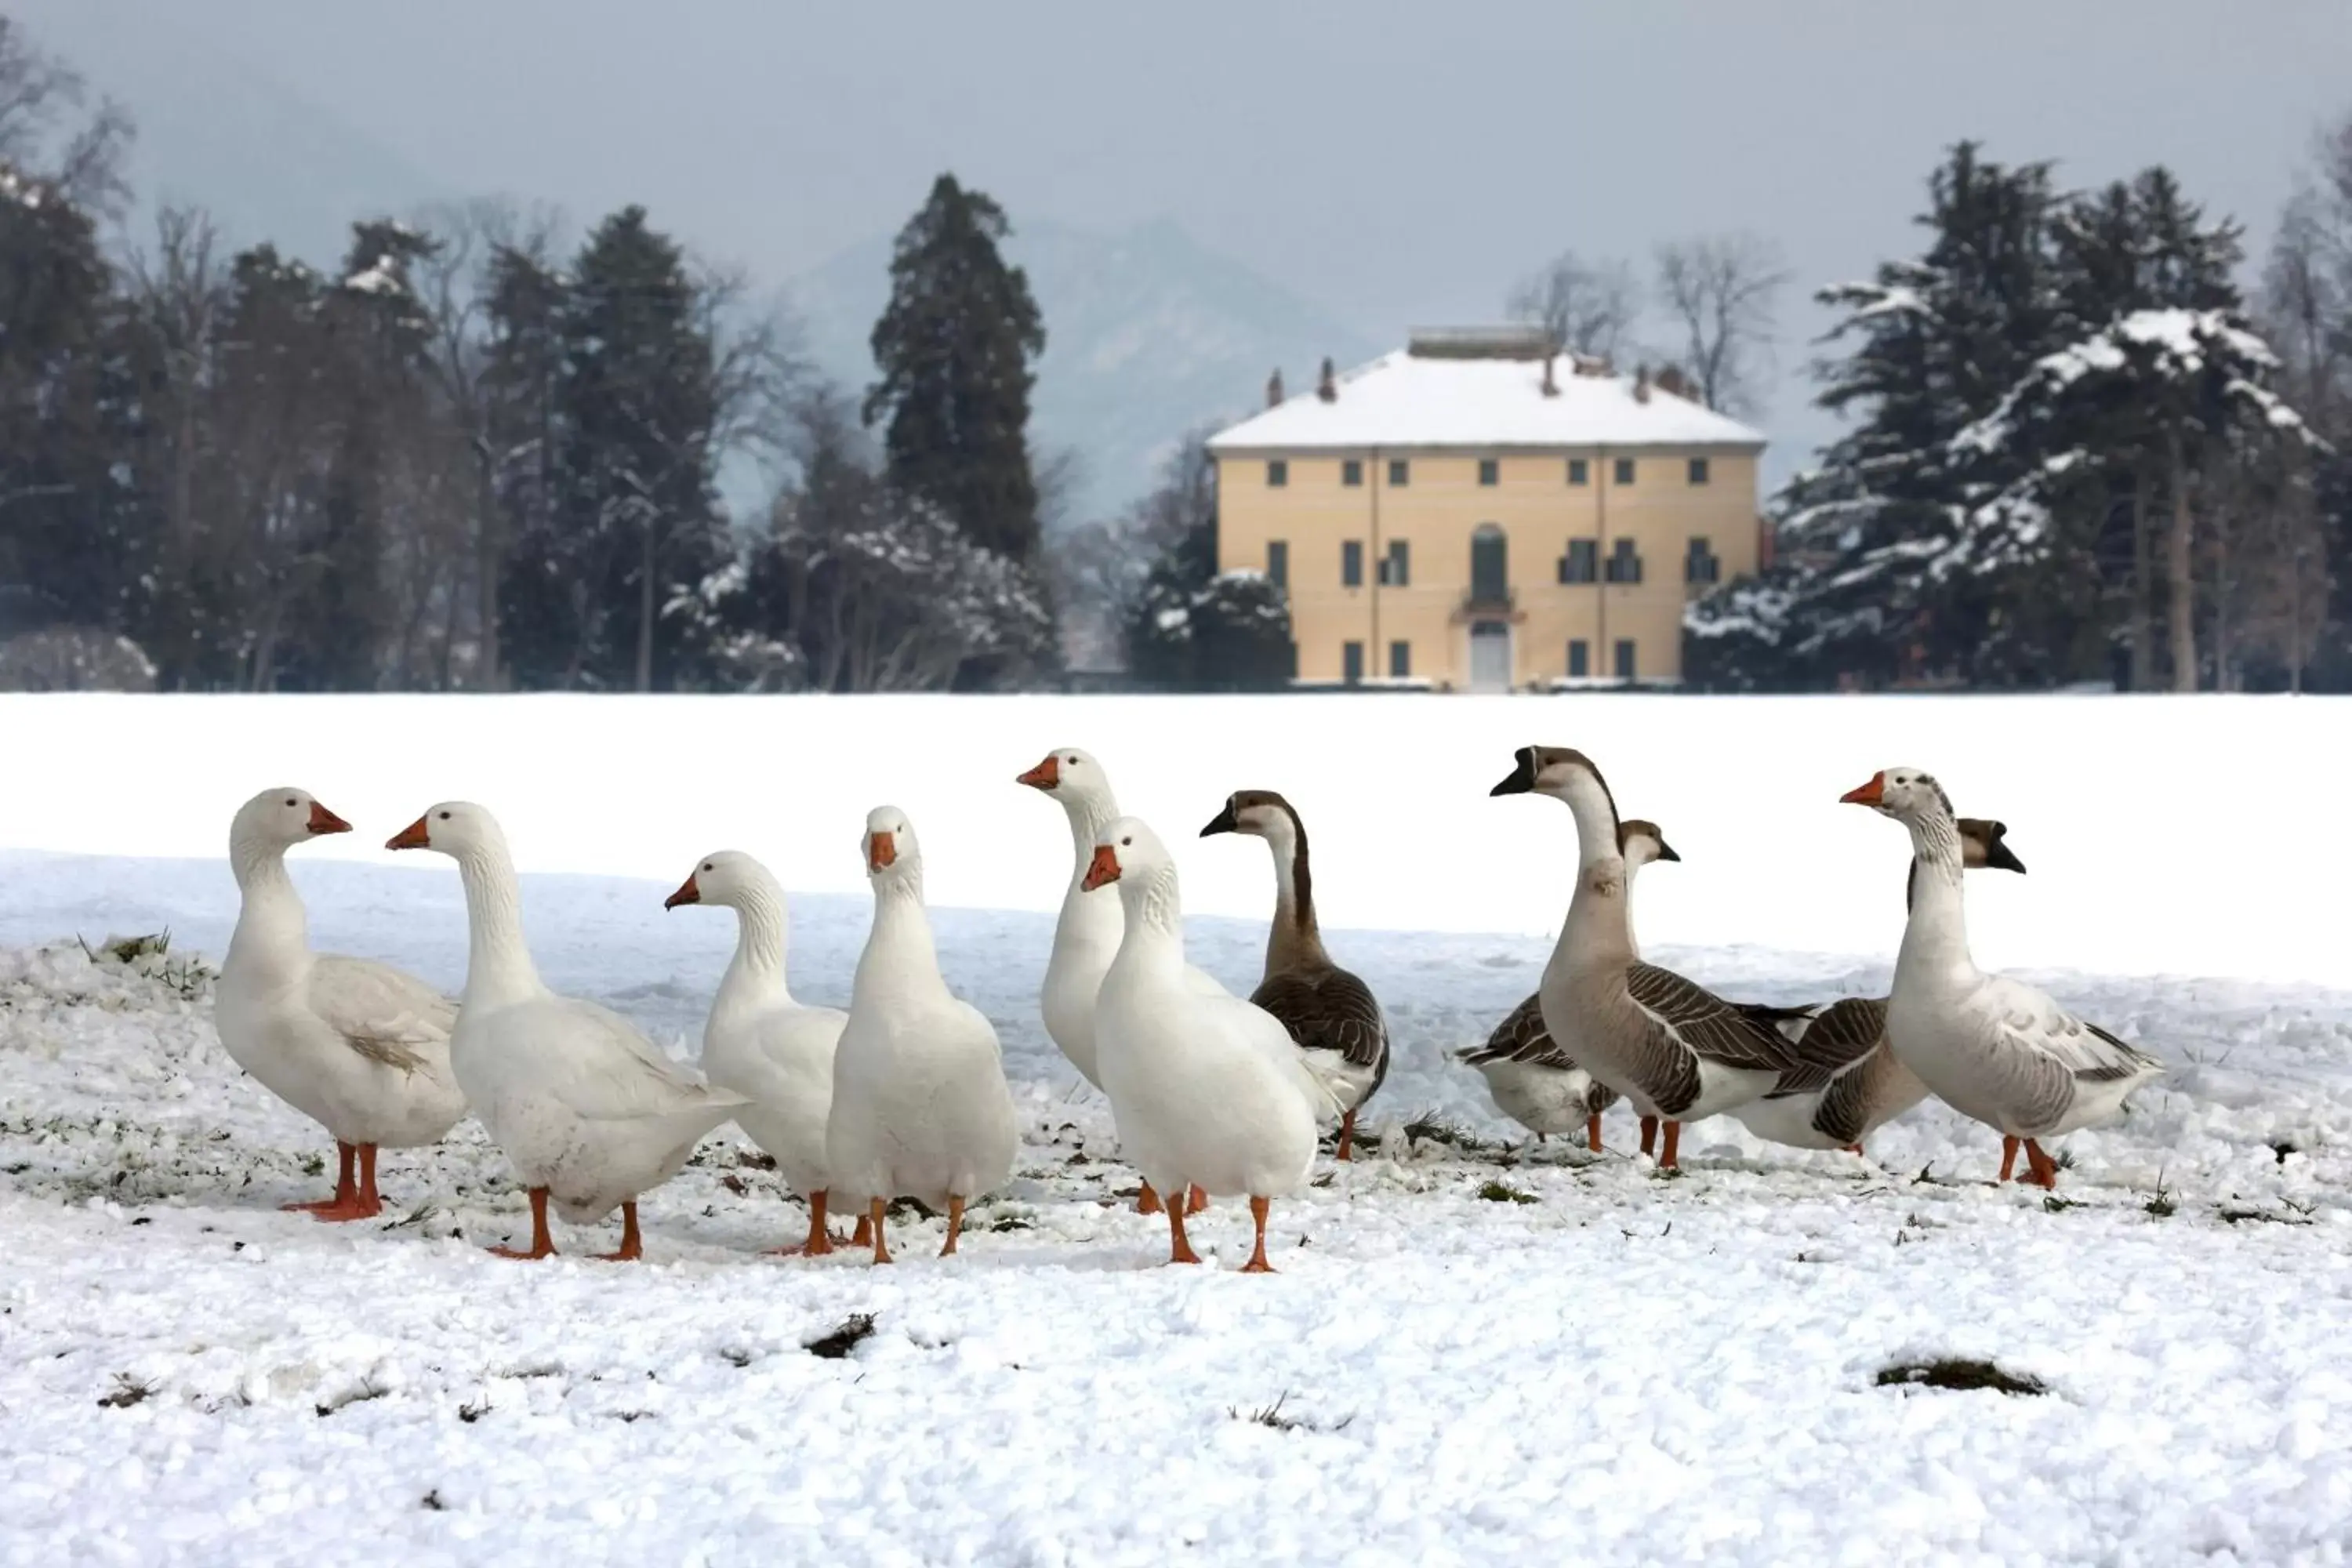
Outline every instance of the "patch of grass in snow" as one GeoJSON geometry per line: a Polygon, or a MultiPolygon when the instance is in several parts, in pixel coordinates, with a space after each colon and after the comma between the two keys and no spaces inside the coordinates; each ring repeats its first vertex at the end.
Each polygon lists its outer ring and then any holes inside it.
{"type": "Polygon", "coordinates": [[[332,1400],[313,1405],[316,1415],[322,1418],[329,1416],[349,1405],[367,1402],[385,1396],[390,1391],[369,1380],[363,1380],[359,1386],[332,1400]]]}
{"type": "Polygon", "coordinates": [[[853,1313],[831,1331],[803,1343],[803,1347],[812,1354],[825,1359],[844,1359],[859,1343],[875,1332],[876,1315],[872,1313],[853,1313]]]}
{"type": "Polygon", "coordinates": [[[718,1352],[719,1356],[731,1365],[740,1368],[747,1367],[756,1358],[752,1352],[734,1347],[724,1347],[718,1352]]]}
{"type": "Polygon", "coordinates": [[[1432,1142],[1445,1144],[1464,1153],[1493,1157],[1507,1152],[1507,1145],[1498,1142],[1483,1139],[1433,1111],[1425,1111],[1405,1123],[1403,1130],[1409,1143],[1432,1142]]]}
{"type": "Polygon", "coordinates": [[[2282,1214],[2252,1207],[2224,1207],[2218,1211],[2220,1218],[2232,1225],[2249,1221],[2293,1226],[2306,1226],[2312,1224],[2311,1215],[2315,1205],[2298,1205],[2292,1200],[2282,1198],[2281,1203],[2291,1213],[2282,1214]]]}
{"type": "Polygon", "coordinates": [[[113,1388],[97,1401],[99,1406],[104,1408],[127,1408],[142,1403],[155,1393],[155,1386],[127,1373],[116,1373],[113,1388]]]}
{"type": "Polygon", "coordinates": [[[1937,1389],[1969,1391],[1989,1389],[2007,1394],[2040,1395],[2048,1393],[2047,1385],[2030,1374],[2011,1373],[1986,1360],[1955,1357],[1939,1357],[1923,1361],[1895,1363],[1877,1373],[1876,1386],[1922,1386],[1937,1389]]]}
{"type": "Polygon", "coordinates": [[[157,981],[186,1001],[196,1001],[205,995],[217,977],[217,972],[199,958],[170,955],[172,934],[168,929],[159,932],[125,937],[110,934],[96,949],[78,935],[75,939],[92,965],[107,964],[128,969],[157,981]]]}
{"type": "Polygon", "coordinates": [[[2159,1168],[2155,1194],[2144,1205],[2144,1211],[2152,1217],[2161,1219],[2172,1217],[2178,1211],[2178,1203],[2172,1190],[2165,1184],[2163,1169],[2159,1168]]]}
{"type": "Polygon", "coordinates": [[[2275,1156],[2275,1163],[2283,1166],[2289,1156],[2300,1152],[2298,1146],[2291,1141],[2281,1140],[2271,1142],[2269,1146],[2275,1156]]]}
{"type": "Polygon", "coordinates": [[[458,1417],[463,1424],[473,1424],[495,1408],[486,1402],[477,1405],[469,1402],[460,1405],[457,1412],[458,1417]]]}
{"type": "Polygon", "coordinates": [[[427,1510],[437,1511],[446,1511],[447,1505],[441,1497],[438,1490],[435,1489],[427,1492],[421,1500],[420,1506],[427,1510]]]}
{"type": "Polygon", "coordinates": [[[2043,1201],[2044,1212],[2054,1213],[2062,1213],[2075,1207],[2084,1206],[2079,1201],[2063,1198],[2053,1193],[2045,1195],[2043,1201]]]}
{"type": "Polygon", "coordinates": [[[1345,1417],[1326,1429],[1305,1418],[1285,1415],[1284,1408],[1287,1396],[1286,1389],[1272,1405],[1244,1414],[1239,1406],[1229,1406],[1228,1413],[1233,1418],[1264,1426],[1277,1431],[1286,1431],[1301,1429],[1335,1432],[1345,1429],[1352,1421],[1352,1415],[1345,1417]]]}
{"type": "Polygon", "coordinates": [[[1486,1201],[1528,1205],[1538,1204],[1541,1201],[1538,1195],[1512,1186],[1498,1180],[1489,1180],[1479,1188],[1477,1195],[1486,1201]]]}
{"type": "Polygon", "coordinates": [[[988,1222],[986,1229],[992,1233],[1005,1233],[1034,1229],[1034,1221],[1028,1212],[1017,1210],[1006,1210],[996,1214],[988,1222]]]}

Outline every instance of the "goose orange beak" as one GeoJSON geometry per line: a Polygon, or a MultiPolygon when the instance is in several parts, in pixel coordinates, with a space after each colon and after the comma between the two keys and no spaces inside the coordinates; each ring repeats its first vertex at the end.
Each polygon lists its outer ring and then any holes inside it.
{"type": "Polygon", "coordinates": [[[1059,763],[1057,755],[1048,755],[1040,763],[1016,778],[1016,783],[1044,791],[1052,791],[1059,785],[1059,763]]]}
{"type": "Polygon", "coordinates": [[[352,831],[352,825],[314,799],[311,805],[308,827],[313,835],[341,833],[352,831]]]}
{"type": "Polygon", "coordinates": [[[1108,845],[1098,845],[1095,848],[1087,871],[1081,883],[1082,891],[1091,891],[1119,879],[1122,873],[1114,849],[1108,845]]]}
{"type": "Polygon", "coordinates": [[[387,841],[384,847],[394,850],[423,848],[429,847],[429,835],[426,816],[420,816],[417,820],[387,841]]]}
{"type": "Polygon", "coordinates": [[[869,836],[867,849],[869,873],[877,873],[895,864],[895,838],[890,833],[877,833],[869,836]]]}
{"type": "Polygon", "coordinates": [[[680,887],[665,900],[664,909],[672,909],[683,904],[697,904],[701,900],[695,874],[690,873],[680,887]]]}
{"type": "Polygon", "coordinates": [[[1870,781],[1841,796],[1841,803],[1877,806],[1883,800],[1885,774],[1881,772],[1873,775],[1870,781]]]}

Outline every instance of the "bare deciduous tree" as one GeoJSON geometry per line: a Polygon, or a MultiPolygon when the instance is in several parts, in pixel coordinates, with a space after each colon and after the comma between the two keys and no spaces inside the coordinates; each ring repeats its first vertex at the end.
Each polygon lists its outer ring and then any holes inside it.
{"type": "Polygon", "coordinates": [[[1759,412],[1763,402],[1762,380],[1771,362],[1779,293],[1790,278],[1776,243],[1754,233],[1738,232],[1666,243],[1657,250],[1658,293],[1682,340],[1685,366],[1707,407],[1742,414],[1759,412]]]}
{"type": "Polygon", "coordinates": [[[1543,325],[1554,342],[1578,354],[1613,359],[1633,334],[1642,312],[1641,289],[1630,267],[1621,260],[1587,261],[1572,250],[1564,250],[1542,268],[1520,281],[1511,291],[1505,309],[1513,320],[1543,325]]]}
{"type": "Polygon", "coordinates": [[[114,100],[100,98],[92,107],[87,82],[79,72],[44,51],[14,19],[0,14],[0,162],[50,180],[74,204],[100,216],[119,216],[129,196],[124,164],[135,129],[129,114],[114,100]]]}

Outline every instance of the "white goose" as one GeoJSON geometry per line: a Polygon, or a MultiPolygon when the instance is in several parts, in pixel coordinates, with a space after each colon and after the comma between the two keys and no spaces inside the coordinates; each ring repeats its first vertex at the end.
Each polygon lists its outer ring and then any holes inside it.
{"type": "MultiPolygon", "coordinates": [[[[789,992],[786,967],[788,923],[784,889],[759,860],[741,851],[723,850],[706,857],[665,902],[665,909],[698,904],[731,908],[738,913],[737,949],[714,997],[703,1036],[701,1068],[709,1082],[751,1099],[734,1119],[758,1147],[773,1158],[784,1184],[808,1202],[811,1224],[804,1243],[778,1252],[820,1256],[832,1251],[825,1210],[834,1195],[825,1160],[835,1051],[848,1016],[840,1009],[800,1004],[789,992]]],[[[863,1210],[862,1194],[843,1194],[844,1207],[863,1210]]]]}
{"type": "Polygon", "coordinates": [[[457,861],[468,910],[469,944],[467,981],[451,1048],[456,1076],[476,1114],[529,1190],[533,1231],[530,1249],[491,1248],[499,1256],[539,1259],[555,1253],[547,1216],[551,1200],[569,1223],[591,1224],[620,1206],[625,1221],[622,1245],[607,1260],[633,1260],[643,1255],[635,1200],[682,1169],[699,1140],[748,1104],[745,1097],[699,1082],[618,1014],[593,1003],[555,994],[541,982],[524,940],[516,876],[505,837],[491,813],[471,803],[445,801],[386,843],[389,849],[432,849],[457,861]]]}
{"type": "MultiPolygon", "coordinates": [[[[1461,1052],[1457,1058],[1479,1069],[1498,1110],[1540,1136],[1584,1129],[1590,1152],[1601,1152],[1601,1113],[1622,1098],[1618,1091],[1597,1079],[1545,1028],[1539,992],[1530,994],[1497,1026],[1484,1046],[1461,1052]]],[[[1634,879],[1642,867],[1658,860],[1681,860],[1654,823],[1629,818],[1620,824],[1619,840],[1625,870],[1629,944],[1633,945],[1629,905],[1634,879]]],[[[1642,1118],[1642,1152],[1652,1153],[1656,1128],[1654,1118],[1642,1118]]]]}
{"type": "Polygon", "coordinates": [[[2002,1182],[2011,1179],[2021,1141],[2028,1156],[2031,1183],[2054,1188],[2057,1166],[2039,1142],[2111,1118],[2132,1090],[2166,1071],[2163,1062],[2067,1012],[2037,988],[1977,969],[1968,948],[1963,907],[1961,840],[1949,800],[1933,777],[1914,767],[1884,770],[1842,799],[1869,806],[1902,823],[1911,834],[1916,863],[1912,901],[1887,1005],[1886,1033],[1894,1052],[1939,1099],[2003,1134],[2002,1182]]]}
{"type": "MultiPolygon", "coordinates": [[[[1120,816],[1113,788],[1098,761],[1080,748],[1059,748],[1015,780],[1052,797],[1063,807],[1072,833],[1075,861],[1057,921],[1054,945],[1040,997],[1045,1027],[1057,1047],[1090,1084],[1101,1088],[1097,1068],[1096,1005],[1102,981],[1118,950],[1124,928],[1121,900],[1114,892],[1088,890],[1085,884],[1095,846],[1105,829],[1120,816]]],[[[1212,976],[1189,963],[1184,970],[1187,987],[1203,994],[1232,994],[1212,976]]],[[[1138,1198],[1138,1213],[1160,1213],[1160,1197],[1147,1180],[1138,1198]]],[[[1205,1194],[1193,1194],[1190,1199],[1194,1213],[1205,1205],[1205,1194]]]]}
{"type": "Polygon", "coordinates": [[[1570,908],[1541,984],[1541,1014],[1554,1037],[1572,1040],[1578,1059],[1596,1077],[1625,1095],[1641,1116],[1659,1118],[1665,1125],[1659,1168],[1677,1168],[1680,1123],[1723,1112],[1769,1092],[1796,1060],[1792,1046],[1769,1026],[1675,973],[1640,961],[1633,951],[1616,808],[1607,785],[1589,757],[1566,748],[1522,747],[1514,772],[1489,793],[1496,795],[1535,793],[1552,795],[1569,805],[1577,826],[1580,858],[1570,908]]]}
{"type": "MultiPolygon", "coordinates": [[[[1825,1005],[1806,1008],[1744,1007],[1751,1016],[1772,1024],[1794,1045],[1800,1061],[1768,1095],[1732,1111],[1755,1135],[1790,1146],[1863,1153],[1863,1141],[1870,1132],[1908,1110],[1927,1096],[1928,1088],[1897,1058],[1886,1041],[1886,998],[1847,997],[1825,1005]]],[[[1997,821],[1958,819],[1964,868],[2000,868],[2023,874],[2026,868],[2005,845],[2006,825],[1997,821]]],[[[1918,870],[1915,861],[1906,883],[1906,911],[1915,894],[1918,870]]]]}
{"type": "Polygon", "coordinates": [[[875,1263],[890,1263],[884,1217],[888,1199],[908,1194],[948,1215],[944,1257],[955,1254],[965,1205],[1009,1179],[1017,1152],[1019,1132],[995,1031],[984,1015],[950,993],[941,974],[922,899],[920,850],[906,814],[886,805],[869,812],[863,844],[876,902],[873,926],[856,972],[848,1019],[836,1053],[826,1155],[832,1181],[867,1198],[875,1263]]]}
{"type": "MultiPolygon", "coordinates": [[[[1306,1066],[1283,1024],[1261,1007],[1230,995],[1202,994],[1185,981],[1180,891],[1175,866],[1163,843],[1139,819],[1124,818],[1107,826],[1086,879],[1090,889],[1117,883],[1124,908],[1125,931],[1118,956],[1104,982],[1097,1010],[1098,1063],[1116,1119],[1123,1157],[1165,1193],[1196,1184],[1212,1194],[1248,1196],[1256,1241],[1244,1272],[1271,1272],[1264,1249],[1270,1201],[1294,1192],[1307,1180],[1316,1155],[1318,1121],[1339,1114],[1332,1091],[1306,1066]]],[[[1171,1263],[1198,1263],[1186,1237],[1183,1205],[1170,1204],[1171,1263]]]]}
{"type": "Polygon", "coordinates": [[[284,787],[256,795],[232,818],[228,856],[242,896],[239,915],[216,986],[215,1026],[230,1058],[278,1096],[323,1125],[337,1142],[340,1175],[331,1199],[285,1205],[332,1222],[372,1217],[383,1209],[375,1175],[378,1147],[416,1147],[437,1142],[465,1112],[465,1101],[450,1066],[449,1038],[457,1006],[421,980],[376,962],[310,951],[306,910],[284,865],[286,849],[315,837],[351,831],[349,825],[304,791],[284,787]]]}

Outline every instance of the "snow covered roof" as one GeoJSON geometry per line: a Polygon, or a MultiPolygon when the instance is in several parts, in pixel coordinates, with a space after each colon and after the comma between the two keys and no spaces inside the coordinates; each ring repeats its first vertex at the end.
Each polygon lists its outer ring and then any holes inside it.
{"type": "Polygon", "coordinates": [[[1511,351],[1498,341],[1492,353],[1420,333],[1412,349],[1395,351],[1335,378],[1336,395],[1327,401],[1312,387],[1219,433],[1207,443],[1213,451],[1460,447],[1465,448],[1727,446],[1761,447],[1764,434],[1650,382],[1645,399],[1637,395],[1635,375],[1581,374],[1574,357],[1564,353],[1549,360],[1554,395],[1545,394],[1546,358],[1511,351]]]}

